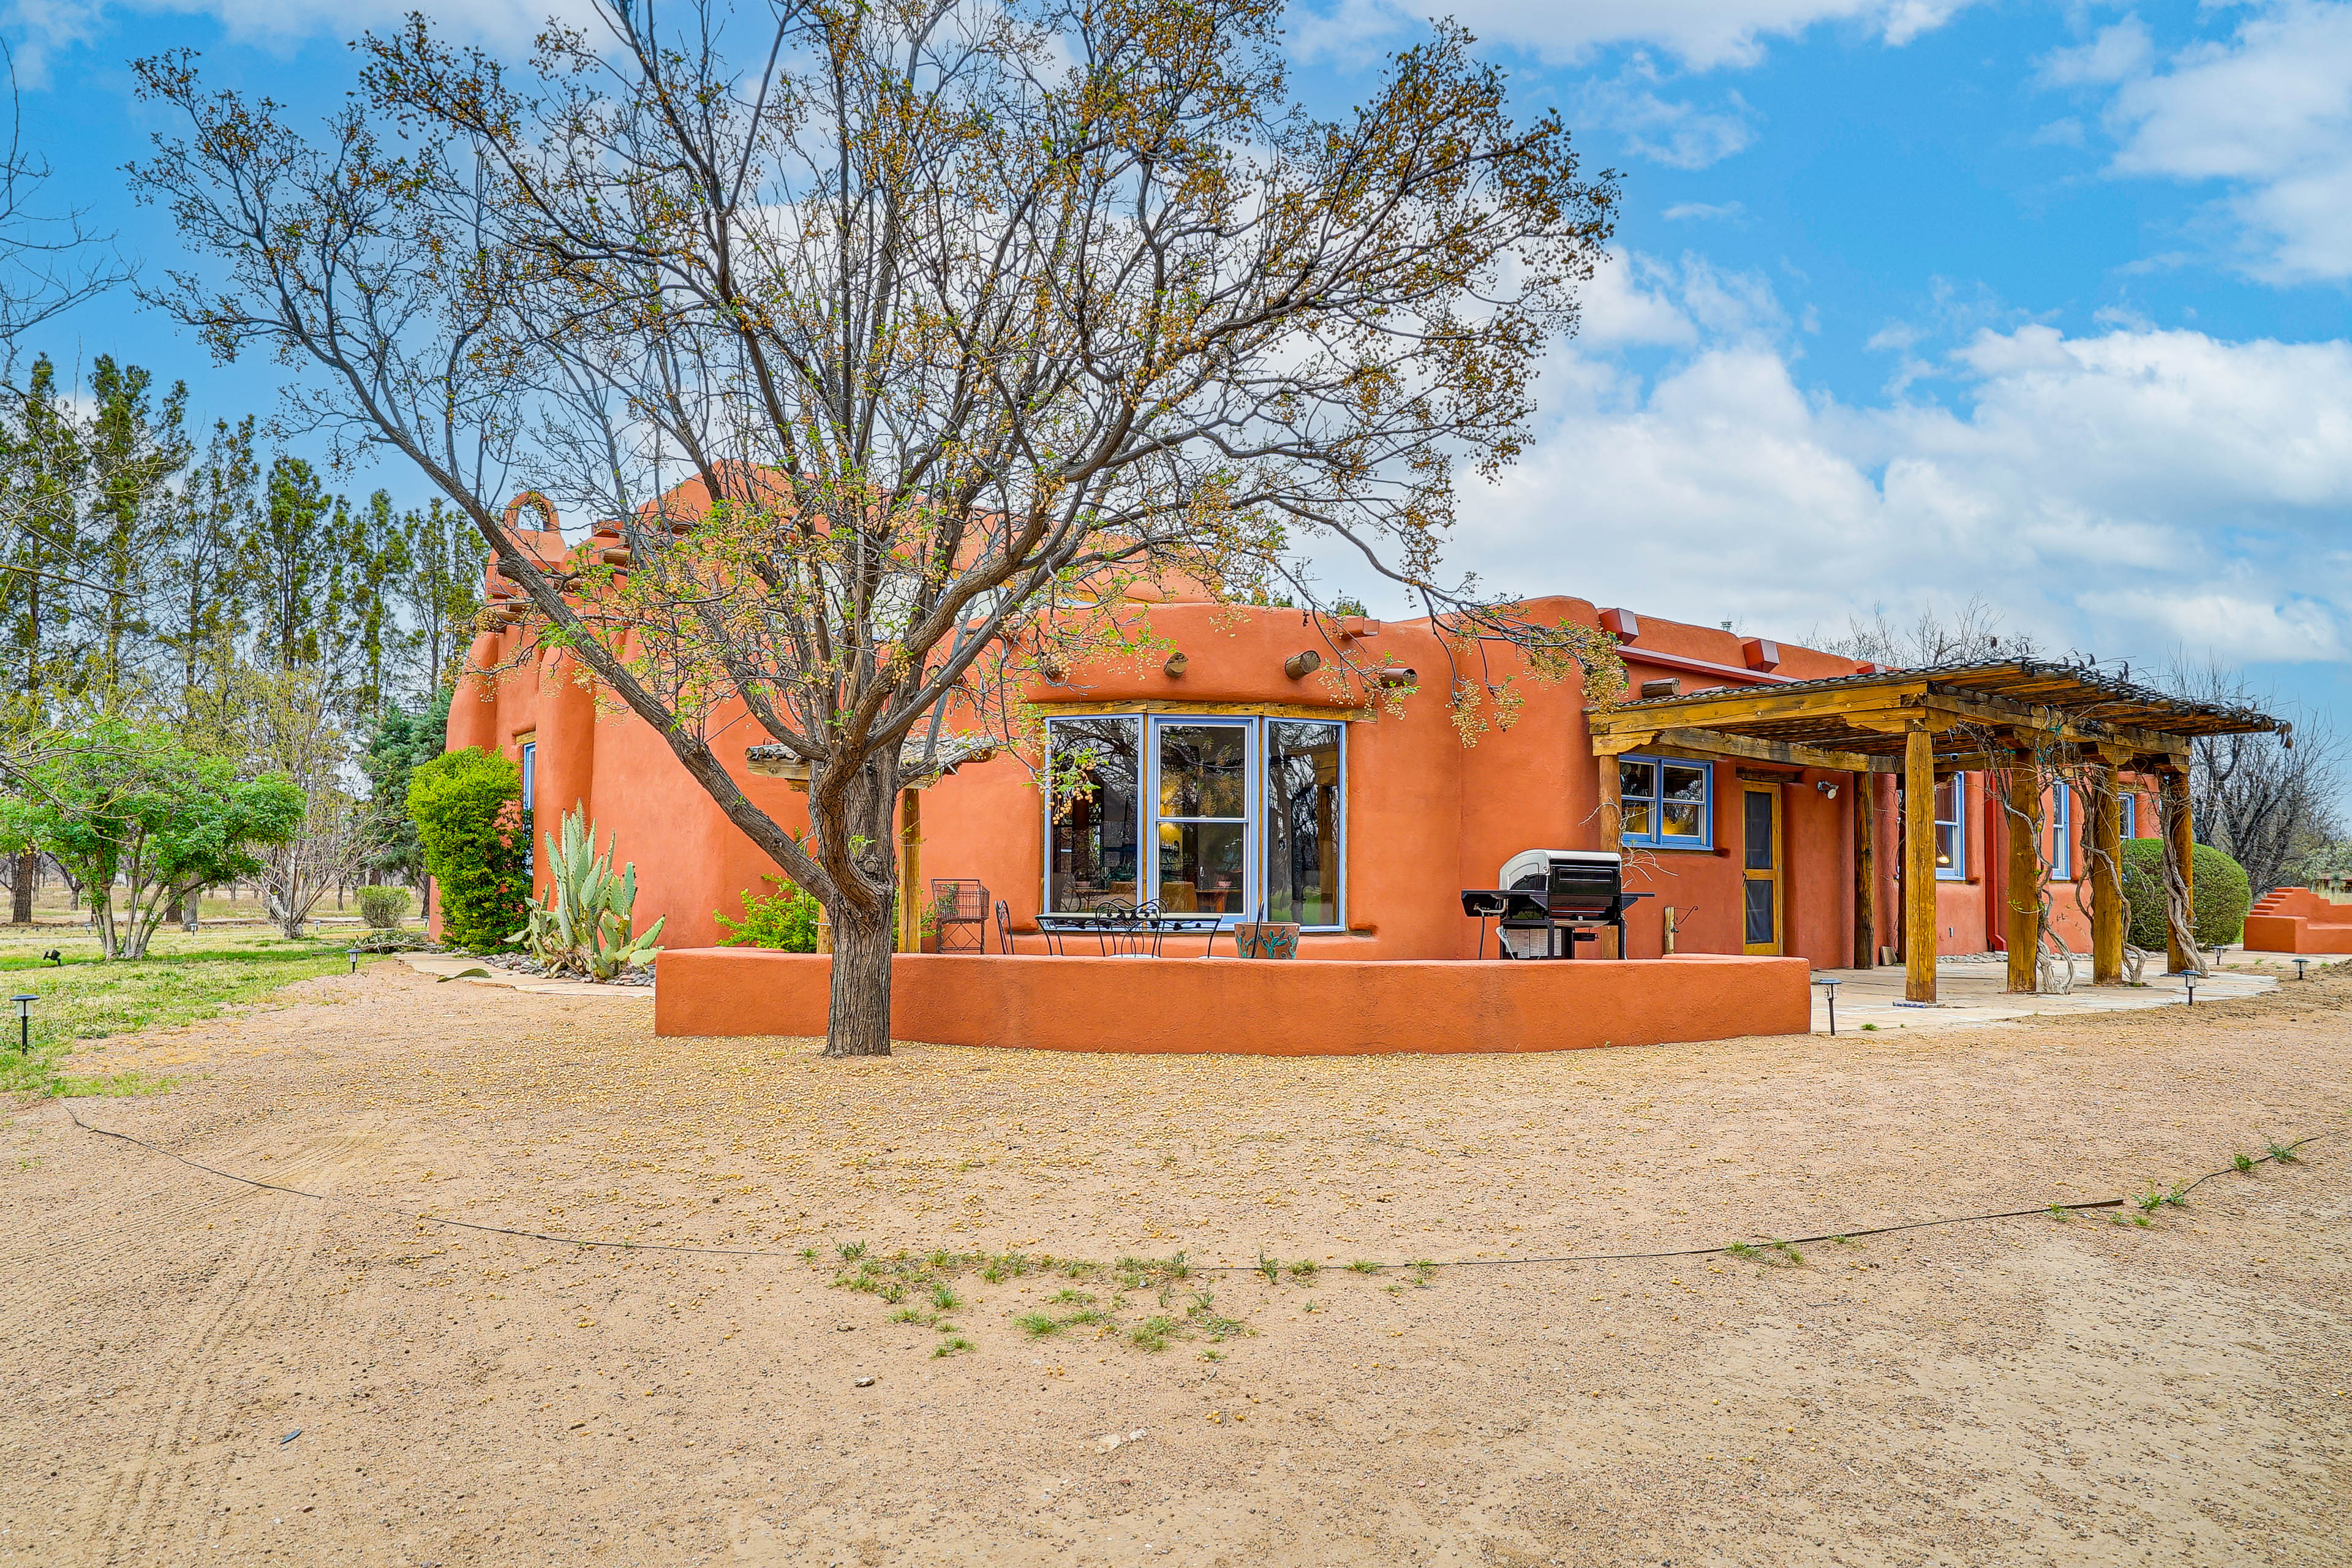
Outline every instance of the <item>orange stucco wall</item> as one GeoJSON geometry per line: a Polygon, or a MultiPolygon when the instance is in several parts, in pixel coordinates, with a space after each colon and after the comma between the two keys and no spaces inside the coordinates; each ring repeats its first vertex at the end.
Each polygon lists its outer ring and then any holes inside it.
{"type": "MultiPolygon", "coordinates": [[[[1631,963],[1267,963],[1224,959],[1142,961],[1116,958],[969,957],[907,953],[893,960],[893,1037],[936,1044],[1164,1054],[1343,1055],[1554,1050],[1807,1032],[1811,1007],[1807,965],[1789,958],[1688,957],[1631,963]]],[[[822,1036],[825,1029],[831,960],[813,955],[714,949],[664,952],[657,960],[656,1033],[666,1036],[822,1036]]]]}
{"type": "MultiPolygon", "coordinates": [[[[1287,705],[1376,714],[1347,728],[1344,932],[1308,936],[1302,958],[1358,961],[1462,959],[1478,952],[1478,926],[1459,913],[1459,889],[1492,886],[1505,859],[1524,848],[1598,848],[1598,783],[1578,684],[1521,681],[1526,701],[1512,729],[1489,728],[1465,745],[1445,711],[1454,675],[1496,683],[1523,672],[1516,651],[1448,647],[1425,622],[1389,622],[1352,642],[1293,610],[1162,603],[1133,605],[1136,630],[1156,643],[1149,657],[1074,669],[1025,693],[1037,702],[1287,705]],[[1381,710],[1328,656],[1325,670],[1294,681],[1283,673],[1290,655],[1344,647],[1370,664],[1416,669],[1419,684],[1397,713],[1381,710]],[[1168,647],[1188,655],[1183,676],[1163,672],[1168,647]]],[[[494,748],[519,759],[521,739],[535,738],[540,830],[579,804],[638,869],[640,924],[665,916],[664,943],[679,949],[713,945],[723,933],[716,921],[776,870],[692,780],[655,730],[583,682],[566,654],[537,655],[520,631],[481,637],[450,711],[449,745],[494,748]]],[[[1783,804],[1783,951],[1828,968],[1853,962],[1853,813],[1864,806],[1848,775],[1725,762],[1714,764],[1715,847],[1707,851],[1647,850],[1629,854],[1627,886],[1654,894],[1629,911],[1628,957],[1661,956],[1665,909],[1677,910],[1679,953],[1741,952],[1740,775],[1780,781],[1783,804]]],[[[1028,768],[1010,754],[967,767],[923,794],[923,877],[976,878],[1009,906],[1015,931],[1031,928],[1044,895],[1044,804],[1028,768]]],[[[1620,647],[1633,682],[1672,675],[1687,689],[1770,679],[1749,667],[1735,633],[1644,616],[1620,647]]],[[[1940,949],[1984,952],[2000,922],[1984,872],[1993,834],[1972,777],[1967,878],[1938,885],[1940,949]]],[[[791,832],[806,828],[804,796],[746,766],[742,751],[768,738],[737,704],[709,720],[712,747],[751,799],[791,832]]],[[[1878,811],[1880,941],[1895,942],[1894,781],[1880,774],[1867,790],[1878,811]]],[[[1854,661],[1783,643],[1774,674],[1801,679],[1853,673],[1854,661]]],[[[1529,605],[1533,619],[1601,625],[1601,612],[1587,600],[1559,596],[1529,605]]]]}
{"type": "Polygon", "coordinates": [[[2245,922],[2243,944],[2250,951],[2313,954],[2352,953],[2352,907],[2334,903],[2310,889],[2298,887],[2275,889],[2255,903],[2245,922]]]}

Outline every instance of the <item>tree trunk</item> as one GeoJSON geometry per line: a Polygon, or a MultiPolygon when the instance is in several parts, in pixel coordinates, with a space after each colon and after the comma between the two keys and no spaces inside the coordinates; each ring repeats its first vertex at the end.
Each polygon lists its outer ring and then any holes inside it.
{"type": "Polygon", "coordinates": [[[40,857],[38,852],[29,850],[19,853],[15,859],[12,922],[18,925],[28,925],[33,922],[35,891],[39,868],[40,857]]]}
{"type": "Polygon", "coordinates": [[[184,898],[181,916],[184,928],[189,933],[198,932],[202,889],[191,889],[184,898]]]}
{"type": "Polygon", "coordinates": [[[845,908],[834,911],[831,984],[825,1058],[889,1056],[891,959],[895,941],[887,912],[869,919],[845,908]]]}

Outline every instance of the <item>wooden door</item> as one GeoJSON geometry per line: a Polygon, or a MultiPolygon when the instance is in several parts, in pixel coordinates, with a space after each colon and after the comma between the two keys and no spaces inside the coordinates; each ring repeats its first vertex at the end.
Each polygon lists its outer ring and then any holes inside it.
{"type": "Polygon", "coordinates": [[[1743,781],[1743,952],[1749,954],[1780,954],[1783,951],[1783,902],[1781,883],[1784,856],[1781,826],[1781,786],[1743,781]]]}

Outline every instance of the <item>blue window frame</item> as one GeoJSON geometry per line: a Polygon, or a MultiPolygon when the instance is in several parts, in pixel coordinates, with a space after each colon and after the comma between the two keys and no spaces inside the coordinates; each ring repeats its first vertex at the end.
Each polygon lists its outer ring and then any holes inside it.
{"type": "Polygon", "coordinates": [[[2127,839],[2138,837],[2137,830],[2137,794],[2124,791],[2118,796],[2120,810],[2121,837],[2127,839]]]}
{"type": "Polygon", "coordinates": [[[1940,879],[1962,880],[1966,879],[1965,832],[1965,774],[1952,774],[1937,782],[1933,798],[1936,849],[1936,876],[1940,879]]]}
{"type": "Polygon", "coordinates": [[[1662,848],[1712,849],[1712,767],[1707,763],[1665,758],[1628,755],[1618,759],[1623,844],[1662,848]]]}
{"type": "Polygon", "coordinates": [[[2053,785],[2051,827],[2050,879],[2057,881],[2073,880],[2073,831],[2070,788],[2065,783],[2059,783],[2053,785]]]}
{"type": "MultiPolygon", "coordinates": [[[[520,748],[520,766],[522,811],[528,816],[535,806],[535,773],[536,744],[535,740],[523,742],[520,748]]],[[[535,824],[526,837],[524,868],[527,874],[535,872],[535,847],[538,833],[535,824]]]]}

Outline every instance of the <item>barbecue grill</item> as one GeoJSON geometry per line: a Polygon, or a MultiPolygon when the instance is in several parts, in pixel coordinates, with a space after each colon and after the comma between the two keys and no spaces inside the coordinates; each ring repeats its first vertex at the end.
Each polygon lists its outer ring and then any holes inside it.
{"type": "Polygon", "coordinates": [[[1497,889],[1465,889],[1461,896],[1465,915],[1482,920],[1480,955],[1485,956],[1485,921],[1495,921],[1498,928],[1498,954],[1505,958],[1574,958],[1577,943],[1596,942],[1600,926],[1617,931],[1619,954],[1625,952],[1623,911],[1632,901],[1651,895],[1623,890],[1622,856],[1608,852],[1531,848],[1511,858],[1502,868],[1497,889]]]}

